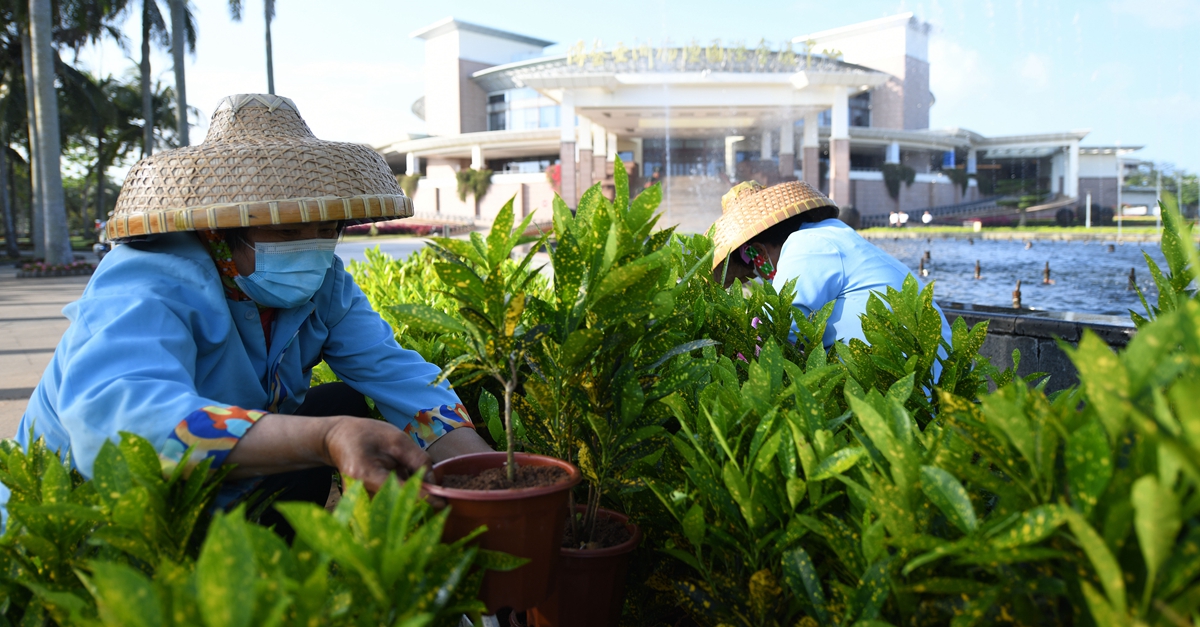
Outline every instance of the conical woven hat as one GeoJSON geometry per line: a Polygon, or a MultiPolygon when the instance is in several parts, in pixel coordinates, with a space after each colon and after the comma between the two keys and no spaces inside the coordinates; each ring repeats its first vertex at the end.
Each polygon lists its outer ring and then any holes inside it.
{"type": "Polygon", "coordinates": [[[363,145],[317,140],[290,99],[272,95],[245,94],[225,97],[214,112],[208,133],[203,144],[161,152],[138,162],[128,174],[107,227],[108,237],[118,239],[157,233],[336,220],[405,218],[413,215],[412,201],[403,193],[382,157],[363,145]]]}
{"type": "Polygon", "coordinates": [[[785,220],[809,210],[824,207],[837,207],[830,199],[803,181],[784,182],[764,189],[757,181],[746,181],[735,186],[722,197],[722,215],[713,225],[715,249],[713,263],[714,270],[722,264],[731,252],[760,233],[785,220]]]}

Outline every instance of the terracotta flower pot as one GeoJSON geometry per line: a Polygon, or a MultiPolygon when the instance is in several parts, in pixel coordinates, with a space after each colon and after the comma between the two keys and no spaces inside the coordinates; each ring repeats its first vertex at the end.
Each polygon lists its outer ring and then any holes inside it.
{"type": "MultiPolygon", "coordinates": [[[[625,524],[630,533],[630,538],[618,546],[592,550],[563,548],[561,552],[558,581],[554,593],[529,613],[529,624],[535,627],[611,627],[619,624],[624,601],[627,570],[630,556],[640,542],[641,532],[637,526],[628,522],[628,517],[606,509],[599,509],[598,517],[618,520],[625,524]]],[[[583,512],[587,508],[579,506],[578,511],[583,512]]]]}
{"type": "MultiPolygon", "coordinates": [[[[581,472],[570,463],[544,456],[518,453],[516,459],[519,466],[555,466],[567,472],[569,478],[554,485],[522,489],[481,491],[446,488],[439,485],[427,485],[426,490],[431,494],[445,499],[452,509],[442,536],[448,542],[465,536],[483,524],[489,529],[477,540],[481,548],[503,552],[529,559],[529,563],[509,572],[487,572],[479,595],[491,615],[505,606],[516,611],[528,610],[547,598],[552,590],[559,565],[559,553],[566,522],[568,491],[582,480],[581,472]]],[[[443,461],[433,467],[433,476],[439,483],[444,475],[474,475],[491,468],[504,468],[507,453],[497,452],[466,455],[443,461]]]]}

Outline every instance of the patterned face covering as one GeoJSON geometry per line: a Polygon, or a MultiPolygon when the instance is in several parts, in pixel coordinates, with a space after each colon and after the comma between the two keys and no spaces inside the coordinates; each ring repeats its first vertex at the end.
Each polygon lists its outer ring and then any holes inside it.
{"type": "Polygon", "coordinates": [[[768,257],[749,244],[744,244],[739,250],[742,261],[747,264],[752,265],[760,276],[769,282],[775,278],[776,271],[768,257]]]}

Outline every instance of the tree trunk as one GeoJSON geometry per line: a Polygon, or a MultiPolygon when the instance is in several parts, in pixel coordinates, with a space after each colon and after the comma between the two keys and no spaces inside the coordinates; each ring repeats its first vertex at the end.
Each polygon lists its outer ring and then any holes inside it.
{"type": "Polygon", "coordinates": [[[1019,219],[1018,228],[1026,228],[1026,208],[1019,208],[1019,219]]]}
{"type": "Polygon", "coordinates": [[[5,233],[5,247],[6,255],[14,259],[19,258],[19,249],[17,243],[17,236],[16,221],[9,191],[8,161],[7,156],[8,149],[6,132],[0,132],[5,138],[5,143],[0,146],[0,209],[3,213],[5,233]]]}
{"type": "Polygon", "coordinates": [[[150,43],[151,29],[148,3],[156,0],[142,0],[142,32],[140,74],[140,83],[142,95],[142,114],[144,122],[143,134],[142,157],[147,157],[153,154],[154,146],[154,124],[153,93],[151,83],[150,43]]]}
{"type": "Polygon", "coordinates": [[[187,19],[186,0],[170,0],[170,10],[172,22],[171,40],[176,88],[177,132],[181,147],[190,145],[187,106],[185,70],[185,48],[187,39],[186,26],[187,19]]]}
{"type": "Polygon", "coordinates": [[[51,0],[29,0],[31,45],[34,53],[33,66],[36,89],[35,94],[36,121],[39,134],[38,143],[40,155],[38,159],[43,185],[45,237],[45,261],[50,264],[65,264],[73,262],[60,168],[61,144],[57,96],[55,85],[56,78],[54,65],[55,57],[52,41],[51,12],[51,0]]]}
{"type": "Polygon", "coordinates": [[[36,82],[34,78],[32,44],[27,26],[21,29],[22,50],[26,97],[28,134],[28,162],[30,171],[31,201],[30,222],[30,237],[33,244],[33,254],[35,259],[45,259],[45,247],[42,191],[43,185],[40,177],[41,169],[37,162],[40,151],[36,141],[38,137],[36,119],[35,100],[36,82]]]}
{"type": "Polygon", "coordinates": [[[268,93],[274,95],[275,93],[273,74],[272,40],[271,35],[271,25],[274,15],[274,4],[273,0],[264,0],[265,15],[266,33],[265,37],[266,45],[267,76],[268,80],[268,93]]]}
{"type": "Polygon", "coordinates": [[[97,152],[96,173],[97,187],[95,211],[95,220],[100,221],[105,221],[106,217],[105,215],[106,167],[103,124],[98,123],[96,128],[97,142],[97,152]]]}

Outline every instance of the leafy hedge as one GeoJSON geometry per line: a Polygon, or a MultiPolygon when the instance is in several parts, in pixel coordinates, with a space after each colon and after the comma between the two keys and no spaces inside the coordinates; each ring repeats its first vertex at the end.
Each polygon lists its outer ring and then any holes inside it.
{"type": "Polygon", "coordinates": [[[476,598],[485,568],[508,569],[519,565],[513,558],[469,546],[469,537],[449,545],[439,542],[447,512],[436,513],[419,497],[420,477],[401,484],[392,479],[371,499],[360,484],[351,482],[333,513],[309,502],[278,505],[297,535],[291,547],[270,530],[248,521],[242,508],[210,518],[212,500],[227,468],[208,475],[209,459],[185,477],[180,464],[165,477],[156,452],[147,440],[125,433],[119,445],[106,442],[96,459],[92,481],[84,481],[38,439],[27,452],[7,441],[0,451],[0,480],[11,489],[6,532],[0,540],[0,625],[158,626],[187,625],[242,627],[252,625],[458,625],[464,613],[478,618],[484,606],[476,598]]]}
{"type": "MultiPolygon", "coordinates": [[[[723,291],[705,272],[688,272],[712,251],[706,236],[660,235],[646,252],[679,282],[644,326],[676,330],[673,341],[711,339],[720,344],[668,356],[670,369],[690,371],[686,383],[645,410],[659,445],[615,478],[620,490],[605,493],[604,505],[627,511],[647,532],[647,543],[636,557],[626,619],[630,625],[675,624],[683,617],[699,625],[1188,624],[1200,606],[1200,467],[1200,404],[1190,392],[1200,384],[1200,307],[1189,290],[1198,266],[1189,228],[1169,210],[1163,243],[1169,269],[1151,268],[1163,295],[1139,321],[1139,335],[1118,355],[1090,332],[1068,352],[1080,373],[1081,385],[1047,396],[1042,375],[1016,378],[1012,369],[1001,372],[977,354],[986,336],[986,322],[971,328],[956,319],[949,343],[940,336],[941,319],[932,306],[933,286],[920,289],[915,281],[872,298],[863,324],[869,344],[855,340],[827,351],[819,344],[830,309],[806,318],[790,305],[793,291],[756,283],[723,291]]],[[[427,304],[452,317],[464,314],[436,268],[444,258],[429,250],[397,263],[378,257],[351,269],[381,311],[402,303],[427,304]],[[421,275],[421,285],[378,290],[377,278],[421,275]]],[[[525,369],[524,446],[535,451],[545,447],[535,434],[549,423],[535,400],[542,386],[563,378],[532,358],[525,369]]],[[[393,320],[399,339],[444,366],[455,359],[453,334],[432,331],[402,316],[393,320]]],[[[577,215],[602,216],[614,206],[596,192],[583,197],[577,215]]],[[[529,328],[545,323],[545,307],[525,306],[519,322],[529,328]]],[[[648,345],[636,344],[624,350],[652,364],[657,356],[648,345]]],[[[465,398],[480,398],[484,383],[458,386],[465,398]]],[[[655,386],[656,374],[645,372],[635,386],[643,392],[655,386]]],[[[572,302],[585,306],[590,287],[585,281],[572,302]]],[[[571,460],[584,466],[593,462],[584,446],[571,460]]],[[[605,247],[604,227],[596,232],[596,247],[605,247]]],[[[548,291],[530,298],[554,300],[548,291]]]]}

